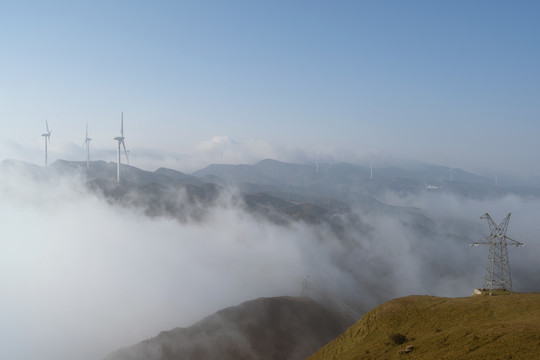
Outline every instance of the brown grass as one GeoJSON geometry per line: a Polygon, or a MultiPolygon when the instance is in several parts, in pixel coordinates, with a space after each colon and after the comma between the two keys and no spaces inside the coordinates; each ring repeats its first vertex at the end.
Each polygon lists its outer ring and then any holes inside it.
{"type": "Polygon", "coordinates": [[[412,296],[396,299],[381,305],[370,311],[358,322],[336,339],[311,356],[309,360],[323,360],[415,359],[469,359],[473,360],[496,359],[540,359],[540,294],[499,293],[494,296],[477,296],[465,298],[443,298],[428,296],[412,296]],[[401,334],[408,340],[401,345],[389,339],[393,334],[401,334]],[[415,348],[409,352],[403,352],[409,344],[415,348]]]}

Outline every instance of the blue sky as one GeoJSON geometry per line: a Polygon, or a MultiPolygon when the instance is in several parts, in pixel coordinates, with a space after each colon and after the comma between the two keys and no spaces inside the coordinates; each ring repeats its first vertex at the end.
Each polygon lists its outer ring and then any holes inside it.
{"type": "Polygon", "coordinates": [[[0,156],[41,163],[45,117],[53,130],[51,141],[51,158],[84,159],[83,141],[85,123],[89,123],[93,157],[114,162],[115,143],[113,137],[118,135],[120,112],[124,110],[126,135],[133,165],[152,170],[162,165],[188,172],[211,162],[250,163],[269,156],[287,161],[310,161],[317,157],[361,163],[370,158],[407,158],[488,173],[540,174],[538,163],[540,119],[540,3],[536,1],[160,1],[59,1],[39,2],[24,1],[0,4],[0,124],[0,156]]]}

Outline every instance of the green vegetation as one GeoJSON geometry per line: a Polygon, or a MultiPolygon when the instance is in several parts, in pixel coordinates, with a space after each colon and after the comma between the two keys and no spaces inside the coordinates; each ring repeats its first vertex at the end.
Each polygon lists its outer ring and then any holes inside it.
{"type": "Polygon", "coordinates": [[[399,345],[405,343],[407,340],[406,336],[400,333],[394,333],[390,335],[389,338],[393,344],[399,345]]]}
{"type": "Polygon", "coordinates": [[[340,336],[311,356],[308,360],[317,360],[420,359],[468,359],[472,360],[499,359],[540,359],[540,293],[525,294],[502,292],[497,292],[493,296],[483,295],[464,298],[444,298],[428,296],[410,296],[393,300],[381,305],[366,313],[364,317],[340,336]]]}

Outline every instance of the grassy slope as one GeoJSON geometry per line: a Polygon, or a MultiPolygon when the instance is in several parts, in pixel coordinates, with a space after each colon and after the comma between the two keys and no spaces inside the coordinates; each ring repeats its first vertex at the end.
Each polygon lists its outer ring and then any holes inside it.
{"type": "Polygon", "coordinates": [[[411,296],[390,301],[373,309],[343,334],[311,356],[308,360],[397,359],[519,359],[540,359],[540,293],[525,294],[507,293],[493,296],[484,295],[465,298],[443,298],[428,296],[411,296]],[[399,346],[391,341],[389,335],[399,333],[407,336],[407,341],[399,346]],[[410,344],[414,346],[414,350],[405,354],[398,353],[410,344]]]}

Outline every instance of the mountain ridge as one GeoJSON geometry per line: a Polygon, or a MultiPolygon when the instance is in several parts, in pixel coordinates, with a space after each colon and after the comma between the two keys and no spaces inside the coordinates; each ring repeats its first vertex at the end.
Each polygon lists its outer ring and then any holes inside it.
{"type": "Polygon", "coordinates": [[[303,360],[322,345],[341,333],[352,324],[353,320],[310,299],[282,296],[284,297],[261,298],[223,309],[186,328],[177,328],[159,333],[156,337],[144,341],[130,347],[120,349],[107,356],[104,360],[174,360],[178,359],[207,360],[213,359],[228,360],[268,360],[272,359],[291,360],[303,360]]]}
{"type": "MultiPolygon", "coordinates": [[[[453,169],[439,165],[421,164],[381,167],[374,170],[373,179],[370,179],[370,167],[345,163],[327,164],[317,167],[307,164],[297,164],[266,159],[250,165],[213,164],[189,174],[176,170],[162,167],[152,172],[121,163],[121,178],[125,181],[142,184],[154,182],[173,185],[201,185],[205,183],[213,183],[222,187],[233,186],[246,193],[264,192],[277,197],[293,199],[297,202],[311,202],[319,205],[325,202],[370,202],[369,197],[383,198],[387,192],[392,192],[405,196],[409,194],[416,195],[426,192],[448,193],[465,197],[478,199],[503,196],[511,194],[540,197],[540,187],[516,184],[498,185],[491,179],[459,169],[453,169]],[[450,170],[454,175],[450,181],[450,170]]],[[[90,169],[86,169],[86,161],[69,161],[59,159],[49,166],[62,173],[80,171],[88,177],[116,181],[116,162],[90,161],[90,169]]],[[[13,160],[3,160],[2,168],[18,166],[32,167],[34,173],[45,173],[47,168],[13,160]]]]}

